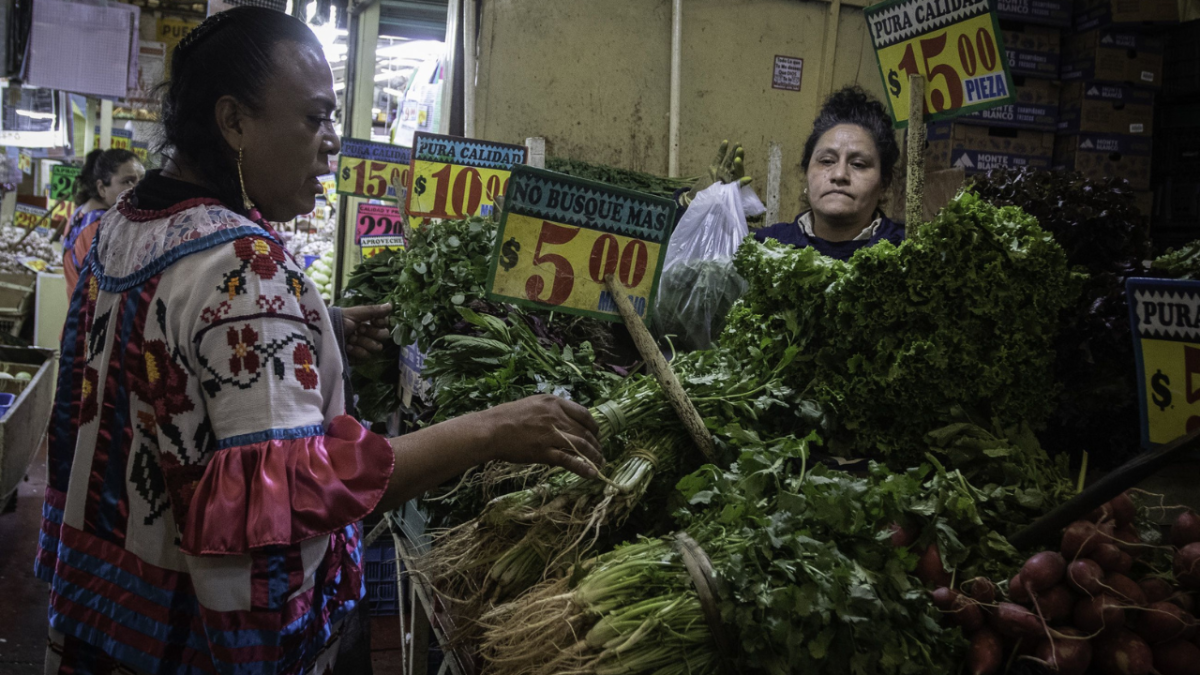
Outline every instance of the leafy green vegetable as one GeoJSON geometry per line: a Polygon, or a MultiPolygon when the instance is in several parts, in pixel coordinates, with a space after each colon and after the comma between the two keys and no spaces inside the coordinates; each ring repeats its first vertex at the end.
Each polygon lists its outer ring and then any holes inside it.
{"type": "Polygon", "coordinates": [[[1171,248],[1154,260],[1151,267],[1154,272],[1168,278],[1184,280],[1193,280],[1200,279],[1200,240],[1195,240],[1184,245],[1177,249],[1171,248]]]}
{"type": "Polygon", "coordinates": [[[714,340],[722,331],[728,312],[747,287],[747,283],[737,273],[729,259],[717,260],[690,259],[678,262],[667,268],[660,277],[659,290],[653,317],[653,326],[657,336],[669,338],[675,348],[687,351],[712,347],[714,340]]]}
{"type": "Polygon", "coordinates": [[[546,166],[549,170],[653,195],[672,198],[676,190],[692,187],[697,178],[670,178],[653,175],[648,173],[586,162],[581,160],[552,157],[546,157],[546,166]]]}

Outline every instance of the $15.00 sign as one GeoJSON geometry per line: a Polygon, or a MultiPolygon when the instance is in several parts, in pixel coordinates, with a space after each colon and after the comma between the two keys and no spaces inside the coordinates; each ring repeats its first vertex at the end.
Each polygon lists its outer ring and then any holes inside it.
{"type": "Polygon", "coordinates": [[[408,195],[407,212],[412,217],[424,217],[440,219],[459,219],[475,216],[491,215],[496,197],[505,194],[512,167],[526,161],[527,151],[524,147],[465,138],[416,132],[414,136],[411,172],[412,182],[408,195]]]}
{"type": "Polygon", "coordinates": [[[518,164],[514,167],[505,200],[488,283],[490,299],[614,321],[621,320],[611,294],[605,289],[605,278],[614,275],[618,287],[624,288],[637,313],[644,318],[650,314],[675,214],[675,202],[518,164]]]}
{"type": "Polygon", "coordinates": [[[923,75],[926,79],[926,121],[934,121],[1014,102],[1015,95],[998,23],[989,0],[891,0],[864,9],[893,119],[897,127],[906,127],[909,116],[909,75],[923,75]]]}
{"type": "Polygon", "coordinates": [[[1141,409],[1143,442],[1146,447],[1162,445],[1200,427],[1200,281],[1183,281],[1134,278],[1127,282],[1131,324],[1138,370],[1139,396],[1141,409]]]}
{"type": "Polygon", "coordinates": [[[409,149],[394,145],[343,137],[338,158],[338,169],[336,175],[336,189],[339,194],[376,199],[395,198],[394,184],[408,185],[408,176],[411,154],[409,149]]]}

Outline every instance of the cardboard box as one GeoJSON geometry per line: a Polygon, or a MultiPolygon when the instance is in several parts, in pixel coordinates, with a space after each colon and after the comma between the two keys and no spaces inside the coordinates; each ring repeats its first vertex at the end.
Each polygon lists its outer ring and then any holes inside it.
{"type": "Polygon", "coordinates": [[[955,167],[964,169],[967,174],[982,172],[995,168],[1049,168],[1053,159],[1054,134],[1050,132],[1033,131],[969,125],[955,121],[930,124],[928,129],[927,168],[933,170],[955,167]]]}
{"type": "Polygon", "coordinates": [[[1060,91],[1061,86],[1058,82],[1035,78],[1013,77],[1017,100],[1014,104],[1003,105],[962,116],[956,119],[966,124],[1035,130],[1040,131],[1054,131],[1058,128],[1060,91]]]}
{"type": "Polygon", "coordinates": [[[1071,0],[996,0],[996,10],[998,18],[1061,27],[1070,27],[1073,13],[1071,0]]]}
{"type": "Polygon", "coordinates": [[[1084,31],[1107,26],[1139,27],[1148,24],[1163,24],[1176,23],[1180,20],[1178,0],[1075,0],[1073,23],[1075,32],[1084,31]]]}
{"type": "Polygon", "coordinates": [[[1161,87],[1163,64],[1163,41],[1158,37],[1119,32],[1105,29],[1086,32],[1068,36],[1064,39],[1062,49],[1062,80],[1090,80],[1116,82],[1127,82],[1139,87],[1156,88],[1161,87]]]}
{"type": "Polygon", "coordinates": [[[1004,28],[1002,32],[1011,72],[1014,76],[1026,76],[1053,79],[1059,79],[1061,67],[1061,35],[1059,29],[1034,25],[1012,24],[1004,28]]]}
{"type": "Polygon", "coordinates": [[[1123,134],[1149,136],[1153,133],[1154,109],[1154,93],[1148,90],[1135,88],[1127,84],[1078,81],[1063,84],[1058,131],[1062,134],[1096,133],[1103,134],[1123,134]]]}
{"type": "Polygon", "coordinates": [[[1133,190],[1145,191],[1150,189],[1151,158],[1151,138],[1139,136],[1094,134],[1059,135],[1054,147],[1053,167],[1081,172],[1085,177],[1099,179],[1110,177],[1123,178],[1129,182],[1133,190]]]}

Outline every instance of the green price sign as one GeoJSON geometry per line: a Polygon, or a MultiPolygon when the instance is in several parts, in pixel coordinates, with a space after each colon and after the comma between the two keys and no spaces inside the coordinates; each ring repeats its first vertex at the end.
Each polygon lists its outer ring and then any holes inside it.
{"type": "Polygon", "coordinates": [[[50,200],[66,200],[72,198],[75,190],[75,183],[81,171],[81,167],[70,165],[61,164],[53,167],[51,171],[50,190],[50,200]]]}

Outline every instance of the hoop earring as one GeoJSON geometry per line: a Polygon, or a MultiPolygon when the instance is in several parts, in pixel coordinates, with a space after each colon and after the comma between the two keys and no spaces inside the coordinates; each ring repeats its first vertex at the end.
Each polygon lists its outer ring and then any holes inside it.
{"type": "Polygon", "coordinates": [[[243,157],[243,148],[239,147],[238,151],[237,166],[239,181],[241,189],[244,209],[249,212],[255,208],[255,206],[249,197],[245,186],[242,169],[243,157]]]}

